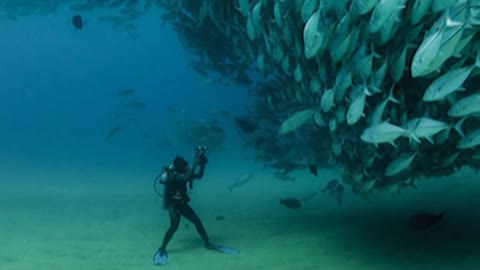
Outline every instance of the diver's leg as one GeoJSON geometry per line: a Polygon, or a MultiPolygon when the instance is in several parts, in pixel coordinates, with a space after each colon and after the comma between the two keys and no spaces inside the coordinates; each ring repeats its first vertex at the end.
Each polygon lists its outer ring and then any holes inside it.
{"type": "Polygon", "coordinates": [[[205,243],[205,248],[213,250],[218,251],[222,253],[232,254],[236,254],[240,252],[239,251],[238,249],[228,247],[212,243],[210,241],[205,230],[203,225],[201,221],[193,209],[187,204],[180,206],[181,212],[181,214],[190,221],[195,224],[196,228],[198,232],[201,236],[205,243]]]}
{"type": "Polygon", "coordinates": [[[166,251],[166,247],[168,243],[171,239],[178,228],[181,216],[179,212],[178,206],[174,205],[169,207],[170,222],[170,226],[165,235],[163,240],[162,245],[155,254],[153,258],[153,260],[154,264],[159,265],[163,265],[167,264],[168,260],[168,255],[166,251]]]}
{"type": "Polygon", "coordinates": [[[187,219],[195,225],[197,231],[200,235],[204,241],[206,245],[210,243],[207,233],[200,219],[193,209],[187,204],[185,204],[180,207],[181,211],[181,214],[187,219]]]}
{"type": "Polygon", "coordinates": [[[177,206],[170,206],[169,208],[170,222],[170,226],[165,235],[162,243],[161,250],[166,250],[166,247],[171,239],[178,228],[179,227],[180,219],[181,216],[179,210],[177,206]]]}

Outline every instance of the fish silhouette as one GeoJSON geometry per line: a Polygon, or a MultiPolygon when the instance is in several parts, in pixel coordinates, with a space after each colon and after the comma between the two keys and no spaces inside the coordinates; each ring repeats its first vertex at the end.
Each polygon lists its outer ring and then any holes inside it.
{"type": "Polygon", "coordinates": [[[426,230],[430,229],[430,228],[444,219],[445,212],[438,214],[424,213],[420,213],[413,216],[409,219],[408,224],[408,228],[412,230],[418,230],[416,231],[426,230]]]}
{"type": "Polygon", "coordinates": [[[119,97],[124,97],[133,95],[135,92],[135,90],[131,88],[128,88],[118,91],[112,95],[119,97]]]}
{"type": "Polygon", "coordinates": [[[240,129],[244,132],[248,134],[251,134],[255,132],[256,128],[255,124],[250,120],[248,118],[240,117],[236,117],[235,120],[235,122],[240,129]]]}
{"type": "Polygon", "coordinates": [[[237,178],[234,182],[234,183],[227,187],[227,188],[231,193],[233,190],[234,189],[240,187],[244,185],[251,180],[252,176],[254,176],[250,172],[243,175],[242,176],[237,178]]]}
{"type": "Polygon", "coordinates": [[[111,128],[108,133],[107,138],[109,140],[117,134],[123,130],[123,128],[119,126],[117,126],[112,128],[111,128]]]}
{"type": "Polygon", "coordinates": [[[316,165],[314,164],[309,164],[309,170],[313,175],[318,176],[318,169],[316,165]]]}
{"type": "Polygon", "coordinates": [[[296,209],[300,208],[303,204],[299,199],[293,198],[287,198],[285,199],[280,199],[280,204],[283,205],[288,208],[292,209],[296,209]]]}
{"type": "Polygon", "coordinates": [[[81,16],[80,15],[76,15],[72,17],[72,23],[76,29],[82,30],[83,28],[83,20],[81,16]]]}

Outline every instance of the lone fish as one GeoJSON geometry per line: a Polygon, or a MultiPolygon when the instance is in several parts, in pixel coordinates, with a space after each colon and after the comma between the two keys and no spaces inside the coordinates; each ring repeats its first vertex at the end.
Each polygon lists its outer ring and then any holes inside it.
{"type": "Polygon", "coordinates": [[[145,103],[144,103],[140,101],[131,101],[131,102],[124,104],[128,107],[136,109],[141,109],[145,107],[145,103]]]}
{"type": "Polygon", "coordinates": [[[111,128],[108,133],[107,138],[109,140],[114,136],[120,132],[121,132],[123,128],[119,126],[118,126],[111,128]]]}
{"type": "Polygon", "coordinates": [[[288,208],[292,209],[296,209],[300,208],[303,204],[300,200],[293,198],[287,198],[285,199],[280,199],[280,204],[283,205],[288,208]]]}
{"type": "Polygon", "coordinates": [[[82,30],[83,28],[83,20],[81,16],[80,15],[76,15],[72,17],[72,23],[76,29],[82,30]]]}
{"type": "Polygon", "coordinates": [[[135,92],[135,90],[131,88],[126,88],[128,89],[124,89],[119,91],[114,94],[114,96],[120,97],[121,96],[130,96],[134,94],[135,92]]]}
{"type": "Polygon", "coordinates": [[[236,117],[235,119],[235,123],[244,133],[251,134],[255,132],[256,128],[255,124],[249,119],[245,117],[236,117]]]}
{"type": "Polygon", "coordinates": [[[242,186],[251,180],[252,176],[252,173],[249,172],[242,176],[237,178],[234,182],[234,183],[227,187],[227,189],[231,192],[232,192],[234,188],[240,187],[242,186]]]}
{"type": "Polygon", "coordinates": [[[409,219],[408,224],[408,228],[412,230],[427,230],[429,229],[436,224],[443,220],[445,213],[446,212],[443,212],[439,214],[424,213],[420,213],[413,216],[409,219]]]}
{"type": "Polygon", "coordinates": [[[309,164],[309,169],[310,173],[311,173],[316,176],[318,176],[318,169],[316,165],[314,164],[309,164]]]}
{"type": "Polygon", "coordinates": [[[297,112],[283,122],[280,128],[279,133],[280,134],[285,134],[291,132],[295,130],[304,124],[309,120],[313,118],[314,110],[310,109],[309,109],[297,112]]]}

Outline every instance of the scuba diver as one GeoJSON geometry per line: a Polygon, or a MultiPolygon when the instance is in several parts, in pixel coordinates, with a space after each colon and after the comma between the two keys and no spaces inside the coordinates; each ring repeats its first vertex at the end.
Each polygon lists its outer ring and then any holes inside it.
{"type": "Polygon", "coordinates": [[[165,265],[168,261],[168,256],[166,248],[179,226],[181,216],[183,216],[195,225],[197,231],[203,239],[206,248],[229,254],[237,254],[239,250],[215,244],[210,241],[206,231],[200,219],[189,204],[190,198],[187,193],[187,184],[192,189],[194,180],[203,178],[205,167],[208,162],[205,146],[198,146],[195,151],[195,158],[193,166],[189,168],[187,160],[180,156],[175,157],[172,165],[165,167],[163,173],[156,179],[154,184],[156,185],[157,180],[164,185],[164,191],[163,196],[164,202],[164,208],[169,211],[170,222],[170,226],[166,232],[161,246],[155,254],[153,258],[154,264],[159,265],[165,265]]]}

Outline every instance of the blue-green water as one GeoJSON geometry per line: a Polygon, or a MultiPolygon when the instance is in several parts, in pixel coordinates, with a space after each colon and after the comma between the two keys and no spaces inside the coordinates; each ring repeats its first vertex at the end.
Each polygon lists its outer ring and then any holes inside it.
{"type": "MultiPolygon", "coordinates": [[[[47,15],[0,21],[0,232],[0,269],[153,269],[151,258],[168,226],[168,218],[151,186],[154,176],[178,154],[191,158],[194,149],[181,143],[157,149],[143,136],[145,132],[162,138],[175,139],[170,131],[185,121],[195,121],[210,117],[215,109],[226,109],[233,115],[245,113],[249,101],[246,89],[225,86],[207,80],[195,73],[188,64],[191,56],[182,48],[173,31],[161,27],[154,13],[140,20],[137,39],[86,16],[86,25],[83,31],[74,30],[70,22],[71,12],[59,12],[54,15],[47,15]],[[125,88],[135,88],[137,98],[145,102],[145,108],[140,110],[127,109],[112,93],[125,88]],[[112,139],[107,141],[108,130],[119,123],[115,117],[119,112],[137,118],[138,127],[119,122],[127,128],[112,139]]],[[[322,186],[336,174],[324,169],[317,178],[305,173],[298,173],[296,183],[283,183],[273,178],[268,170],[251,160],[251,153],[245,153],[231,119],[221,119],[220,123],[227,133],[226,150],[211,154],[205,178],[195,186],[192,204],[201,217],[214,240],[241,248],[242,253],[234,257],[205,251],[191,224],[187,229],[184,222],[170,245],[171,263],[167,267],[175,269],[478,269],[480,250],[478,228],[480,224],[477,173],[468,171],[445,179],[433,179],[420,183],[418,189],[396,194],[380,194],[366,201],[348,194],[341,207],[320,195],[299,210],[285,209],[278,204],[278,199],[307,192],[322,186]],[[431,231],[424,233],[411,233],[405,230],[405,223],[409,216],[419,211],[439,211],[446,210],[446,220],[431,231]],[[231,193],[225,188],[245,172],[253,172],[253,181],[231,193]],[[216,221],[218,215],[225,216],[225,221],[216,221]]]]}
{"type": "MultiPolygon", "coordinates": [[[[171,139],[168,130],[174,130],[176,125],[181,125],[183,119],[192,121],[210,117],[214,110],[223,109],[238,113],[246,103],[246,92],[235,88],[226,88],[215,83],[207,82],[189,66],[190,55],[182,48],[174,33],[167,28],[160,28],[158,19],[155,15],[147,16],[139,22],[137,40],[131,40],[125,31],[112,29],[111,25],[97,22],[95,14],[85,16],[86,25],[83,31],[75,30],[70,21],[71,11],[36,17],[23,17],[16,21],[2,20],[0,27],[2,42],[0,50],[1,67],[0,114],[3,131],[0,136],[2,164],[23,162],[31,166],[40,166],[44,163],[59,166],[68,166],[72,163],[88,166],[97,165],[113,166],[121,162],[122,166],[144,166],[173,155],[172,147],[164,151],[154,151],[142,139],[143,131],[162,138],[171,139]],[[120,122],[114,119],[119,112],[138,119],[139,128],[128,128],[113,140],[106,141],[108,130],[120,122]],[[114,93],[126,88],[132,88],[137,91],[135,99],[145,102],[146,106],[141,110],[129,109],[121,105],[121,99],[111,97],[114,93]],[[171,108],[184,111],[181,117],[168,112],[171,108]]],[[[231,134],[230,139],[235,142],[235,133],[231,132],[233,124],[225,121],[224,126],[231,134]]]]}

